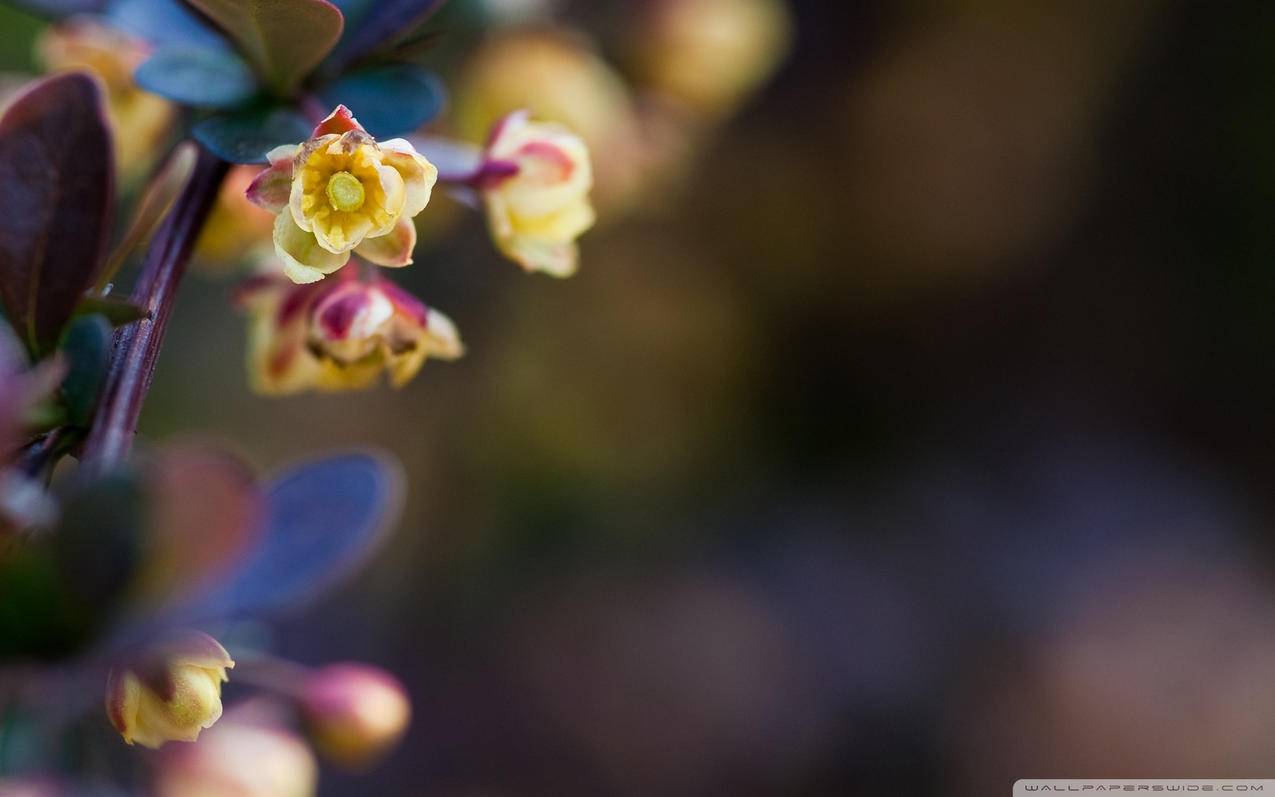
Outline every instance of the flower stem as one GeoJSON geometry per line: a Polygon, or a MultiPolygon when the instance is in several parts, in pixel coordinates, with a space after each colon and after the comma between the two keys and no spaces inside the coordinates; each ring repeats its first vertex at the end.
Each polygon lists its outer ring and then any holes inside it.
{"type": "Polygon", "coordinates": [[[229,165],[201,148],[189,181],[151,243],[131,298],[143,311],[144,317],[117,330],[110,368],[97,410],[94,425],[83,447],[82,462],[91,469],[103,470],[123,460],[130,451],[144,400],[149,389],[177,291],[196,239],[211,208],[229,165]]]}

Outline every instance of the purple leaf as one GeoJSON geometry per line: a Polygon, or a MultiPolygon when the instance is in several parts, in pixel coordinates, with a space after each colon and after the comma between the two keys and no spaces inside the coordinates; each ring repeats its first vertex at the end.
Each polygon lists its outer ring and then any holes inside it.
{"type": "Polygon", "coordinates": [[[351,30],[342,40],[329,60],[330,72],[339,73],[347,66],[382,46],[410,34],[420,25],[445,4],[446,0],[383,0],[374,5],[373,9],[356,29],[351,30]]]}
{"type": "Polygon", "coordinates": [[[184,611],[182,617],[203,620],[241,617],[274,612],[313,597],[357,571],[383,543],[400,511],[402,498],[402,476],[396,463],[377,454],[358,452],[309,461],[293,467],[267,485],[265,500],[265,524],[255,547],[216,586],[184,611]]]}
{"type": "Polygon", "coordinates": [[[0,217],[0,301],[11,324],[33,353],[44,352],[53,345],[100,269],[109,240],[113,207],[113,161],[111,139],[97,82],[83,73],[70,73],[39,81],[14,100],[0,120],[0,194],[10,199],[0,217]]]}

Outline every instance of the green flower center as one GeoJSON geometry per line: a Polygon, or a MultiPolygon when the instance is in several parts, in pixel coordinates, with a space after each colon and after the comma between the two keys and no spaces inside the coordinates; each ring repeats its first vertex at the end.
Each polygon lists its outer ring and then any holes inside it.
{"type": "Polygon", "coordinates": [[[362,208],[365,200],[365,191],[359,179],[347,171],[340,171],[332,175],[327,184],[326,193],[329,201],[333,209],[342,212],[354,212],[362,208]]]}

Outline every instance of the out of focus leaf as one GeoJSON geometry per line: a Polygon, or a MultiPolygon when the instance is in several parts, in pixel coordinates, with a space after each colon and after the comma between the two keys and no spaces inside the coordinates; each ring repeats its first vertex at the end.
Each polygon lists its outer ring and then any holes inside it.
{"type": "Polygon", "coordinates": [[[264,500],[253,472],[238,459],[218,449],[201,444],[169,444],[143,471],[149,502],[146,560],[134,589],[134,597],[154,606],[206,588],[244,559],[261,532],[264,500]]]}
{"type": "Polygon", "coordinates": [[[413,65],[400,64],[371,68],[351,73],[318,92],[327,108],[342,104],[356,110],[360,123],[376,137],[387,138],[409,133],[435,117],[442,109],[444,102],[444,89],[440,80],[426,70],[413,65]]]}
{"type": "Polygon", "coordinates": [[[75,14],[100,12],[105,4],[105,0],[9,0],[13,5],[50,18],[59,18],[75,14]]]}
{"type": "Polygon", "coordinates": [[[446,0],[380,0],[366,13],[358,26],[350,30],[334,51],[327,67],[332,73],[339,74],[347,66],[384,47],[415,34],[420,25],[445,4],[446,0]]]}
{"type": "Polygon", "coordinates": [[[300,464],[271,482],[266,493],[266,519],[260,543],[238,570],[194,609],[199,616],[231,617],[277,610],[309,599],[360,568],[378,548],[397,518],[401,503],[401,476],[396,464],[371,453],[353,453],[300,464]]]}
{"type": "Polygon", "coordinates": [[[156,46],[183,45],[208,49],[230,50],[224,38],[179,0],[111,0],[107,12],[107,16],[111,24],[156,46]]]}
{"type": "Polygon", "coordinates": [[[96,614],[101,614],[119,605],[140,561],[145,523],[145,500],[140,478],[134,472],[110,473],[77,485],[62,499],[62,517],[51,537],[56,560],[63,580],[63,588],[96,614]]]}
{"type": "Polygon", "coordinates": [[[297,85],[334,48],[341,35],[344,22],[340,9],[325,0],[185,0],[188,4],[204,14],[233,39],[271,87],[284,95],[290,94],[297,85]]]}
{"type": "Polygon", "coordinates": [[[85,427],[89,425],[107,369],[112,341],[112,326],[104,316],[94,314],[77,317],[69,326],[62,346],[68,365],[67,375],[62,384],[62,395],[69,421],[76,426],[85,427]]]}
{"type": "Polygon", "coordinates": [[[116,473],[77,487],[62,500],[62,519],[51,533],[38,536],[0,560],[0,658],[15,656],[55,659],[68,656],[83,648],[114,615],[121,603],[137,562],[142,518],[142,501],[138,483],[129,475],[116,473]]]}
{"type": "Polygon", "coordinates": [[[232,163],[264,163],[268,152],[275,147],[284,144],[294,144],[304,140],[309,136],[312,127],[303,116],[290,109],[281,107],[268,107],[215,115],[194,125],[192,133],[197,140],[220,158],[232,163]]]}
{"type": "Polygon", "coordinates": [[[103,317],[114,326],[120,326],[145,317],[145,311],[141,307],[126,299],[113,297],[98,297],[90,296],[83,301],[76,312],[76,316],[99,315],[103,317]]]}
{"type": "Polygon", "coordinates": [[[113,187],[111,142],[96,81],[83,73],[70,73],[45,79],[14,100],[0,120],[0,193],[13,198],[0,216],[0,297],[7,317],[33,354],[47,350],[56,340],[100,268],[108,241],[113,204],[113,187]]]}
{"type": "Polygon", "coordinates": [[[128,229],[103,268],[97,282],[97,289],[103,291],[135,248],[154,233],[189,180],[198,156],[198,147],[191,142],[184,142],[175,149],[156,176],[151,180],[133,212],[133,217],[128,229]]]}
{"type": "Polygon", "coordinates": [[[162,48],[136,70],[134,77],[141,88],[185,105],[204,108],[226,108],[242,104],[256,93],[256,81],[249,67],[237,56],[229,51],[205,49],[184,45],[162,48]]]}

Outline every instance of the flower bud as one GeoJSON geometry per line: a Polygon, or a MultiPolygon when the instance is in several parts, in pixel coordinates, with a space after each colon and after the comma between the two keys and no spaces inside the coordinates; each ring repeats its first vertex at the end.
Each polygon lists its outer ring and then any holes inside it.
{"type": "Polygon", "coordinates": [[[198,744],[173,747],[163,750],[156,759],[154,792],[157,797],[310,797],[315,793],[318,777],[318,765],[309,747],[272,712],[272,707],[253,700],[235,706],[227,711],[225,718],[201,737],[198,744]]]}
{"type": "Polygon", "coordinates": [[[492,236],[501,251],[528,271],[540,271],[559,277],[571,276],[577,268],[579,254],[576,239],[593,225],[596,217],[588,196],[594,184],[589,151],[583,140],[559,125],[532,122],[526,112],[514,112],[498,123],[491,136],[486,153],[486,178],[480,187],[492,236]]]}
{"type": "Polygon", "coordinates": [[[377,668],[360,664],[351,663],[331,665],[319,670],[307,679],[302,690],[301,709],[309,730],[320,752],[337,764],[348,767],[362,767],[380,757],[400,740],[408,726],[411,710],[404,688],[393,676],[377,668]]]}
{"type": "Polygon", "coordinates": [[[170,741],[195,741],[202,730],[211,726],[222,716],[221,683],[227,680],[226,670],[235,664],[224,648],[210,636],[197,632],[189,633],[146,649],[122,665],[112,669],[107,680],[106,709],[110,721],[128,744],[138,744],[155,749],[170,741]]]}

